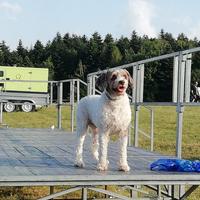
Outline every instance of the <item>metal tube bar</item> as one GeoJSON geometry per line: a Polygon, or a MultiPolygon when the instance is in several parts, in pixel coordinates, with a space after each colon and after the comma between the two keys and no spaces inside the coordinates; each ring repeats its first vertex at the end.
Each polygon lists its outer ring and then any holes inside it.
{"type": "MultiPolygon", "coordinates": [[[[196,47],[198,48],[194,48],[187,50],[185,50],[180,52],[176,52],[172,53],[159,56],[151,58],[150,58],[136,62],[131,63],[115,67],[116,68],[112,68],[112,69],[127,68],[131,67],[135,65],[138,65],[147,63],[161,60],[176,57],[174,56],[179,56],[180,53],[184,55],[185,54],[193,53],[196,52],[200,51],[200,47],[196,47]]],[[[104,71],[93,72],[95,73],[91,73],[88,75],[93,75],[103,73],[101,72],[105,72],[108,70],[102,70],[104,71]]]]}
{"type": "Polygon", "coordinates": [[[139,82],[140,87],[139,92],[139,102],[143,102],[143,98],[144,88],[144,64],[142,64],[141,63],[139,72],[140,80],[140,84],[139,82]]]}
{"type": "Polygon", "coordinates": [[[200,51],[200,47],[195,47],[197,48],[194,48],[182,51],[182,54],[194,53],[200,51]]]}
{"type": "MultiPolygon", "coordinates": [[[[118,66],[114,68],[111,69],[117,69],[122,68],[120,69],[126,68],[133,67],[131,66],[143,64],[151,62],[158,61],[164,59],[171,58],[175,56],[178,56],[179,54],[179,52],[175,52],[173,53],[167,54],[151,58],[135,62],[119,66],[118,66]]],[[[104,71],[93,72],[95,73],[90,73],[89,76],[94,75],[100,74],[107,71],[108,70],[102,70],[104,71]]]]}
{"type": "Polygon", "coordinates": [[[131,198],[118,194],[117,193],[102,189],[94,187],[95,188],[89,187],[88,188],[88,189],[101,193],[106,194],[113,197],[124,200],[131,200],[131,198]]]}
{"type": "Polygon", "coordinates": [[[137,82],[136,84],[137,76],[137,67],[135,66],[131,67],[133,68],[133,73],[132,71],[133,76],[132,74],[133,79],[133,83],[132,94],[132,103],[135,103],[136,99],[136,86],[137,82]]]}
{"type": "Polygon", "coordinates": [[[178,81],[178,56],[176,56],[174,57],[173,66],[173,87],[172,96],[172,100],[173,102],[177,102],[177,95],[178,81]]]}
{"type": "Polygon", "coordinates": [[[91,89],[91,82],[92,80],[91,79],[92,77],[88,75],[87,78],[87,94],[90,95],[92,94],[91,89]]]}
{"type": "Polygon", "coordinates": [[[92,79],[92,95],[95,95],[96,89],[95,85],[96,79],[95,81],[95,76],[93,76],[92,79]]]}
{"type": "Polygon", "coordinates": [[[132,132],[131,125],[129,125],[128,134],[128,146],[132,146],[132,132]]]}

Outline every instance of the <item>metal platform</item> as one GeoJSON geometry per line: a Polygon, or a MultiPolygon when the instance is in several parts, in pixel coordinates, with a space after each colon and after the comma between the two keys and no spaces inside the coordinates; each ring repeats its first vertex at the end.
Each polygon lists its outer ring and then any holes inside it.
{"type": "Polygon", "coordinates": [[[186,197],[198,187],[200,183],[200,173],[185,173],[163,172],[155,172],[150,170],[149,167],[150,163],[160,158],[168,158],[170,157],[146,151],[141,149],[132,147],[128,147],[128,159],[131,170],[127,173],[118,171],[117,164],[118,147],[117,142],[110,142],[108,151],[110,164],[108,172],[100,172],[96,170],[96,163],[91,154],[89,141],[91,140],[90,136],[87,137],[85,145],[84,157],[86,166],[82,169],[74,167],[74,152],[76,141],[76,135],[72,133],[68,133],[59,130],[41,129],[18,129],[2,128],[0,131],[0,186],[44,186],[69,185],[71,188],[61,193],[52,194],[47,197],[41,198],[41,200],[54,198],[83,188],[83,199],[87,199],[87,189],[93,190],[99,192],[112,196],[119,199],[133,199],[131,196],[127,197],[95,187],[101,185],[109,185],[128,186],[130,190],[135,191],[135,185],[148,185],[151,189],[156,190],[158,194],[158,198],[164,194],[163,198],[174,199],[183,199],[186,197]],[[189,185],[190,187],[188,191],[183,193],[182,196],[175,197],[174,186],[176,185],[189,185]],[[167,185],[165,192],[159,188],[162,185],[167,185]]]}

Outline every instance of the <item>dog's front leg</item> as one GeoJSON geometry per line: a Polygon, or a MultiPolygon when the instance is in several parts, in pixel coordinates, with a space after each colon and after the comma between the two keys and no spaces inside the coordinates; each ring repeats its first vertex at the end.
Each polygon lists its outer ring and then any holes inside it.
{"type": "Polygon", "coordinates": [[[127,149],[128,139],[128,135],[123,135],[121,136],[120,137],[120,152],[119,156],[120,154],[119,166],[119,170],[124,171],[126,172],[130,170],[130,168],[127,161],[127,149]]]}
{"type": "Polygon", "coordinates": [[[108,169],[108,163],[109,163],[107,159],[107,151],[109,139],[109,134],[107,133],[102,133],[101,131],[100,138],[100,157],[99,162],[97,167],[100,171],[104,171],[108,169]]]}
{"type": "Polygon", "coordinates": [[[83,157],[82,153],[83,155],[83,146],[86,134],[85,133],[79,136],[76,150],[76,154],[75,165],[77,167],[82,167],[80,168],[84,167],[83,157]]]}

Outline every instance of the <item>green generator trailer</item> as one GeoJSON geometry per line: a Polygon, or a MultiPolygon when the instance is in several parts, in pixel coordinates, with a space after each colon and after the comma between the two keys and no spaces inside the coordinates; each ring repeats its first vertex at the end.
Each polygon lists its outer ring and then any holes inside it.
{"type": "Polygon", "coordinates": [[[49,101],[48,86],[48,69],[44,68],[22,67],[16,67],[0,66],[0,101],[3,102],[4,108],[5,111],[10,112],[14,111],[18,107],[25,112],[29,112],[36,108],[40,107],[44,105],[48,105],[49,101]]]}

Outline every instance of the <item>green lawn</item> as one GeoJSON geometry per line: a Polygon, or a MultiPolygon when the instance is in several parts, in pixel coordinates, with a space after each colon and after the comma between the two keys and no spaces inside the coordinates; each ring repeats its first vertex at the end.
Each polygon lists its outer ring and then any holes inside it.
{"type": "MultiPolygon", "coordinates": [[[[153,107],[154,113],[154,151],[160,152],[164,154],[175,155],[176,127],[176,107],[153,107]]],[[[57,126],[57,111],[56,107],[52,106],[53,107],[43,108],[35,112],[27,113],[20,112],[8,113],[3,113],[3,123],[13,128],[17,127],[20,128],[48,128],[53,125],[57,126]]],[[[186,107],[184,113],[183,136],[183,140],[182,157],[188,159],[200,159],[200,107],[186,107]]],[[[29,188],[25,187],[9,188],[0,188],[0,200],[26,200],[35,199],[46,194],[49,192],[47,187],[33,187],[29,188]]],[[[139,128],[149,134],[150,128],[150,122],[149,111],[145,108],[141,108],[139,118],[139,128]]],[[[70,130],[70,107],[62,107],[62,125],[65,130],[70,130]]],[[[150,148],[150,144],[149,140],[140,134],[139,139],[139,146],[148,149],[150,148]]],[[[190,199],[195,200],[200,199],[200,188],[193,193],[190,199]]],[[[62,187],[58,187],[57,189],[62,189],[62,187]]]]}

